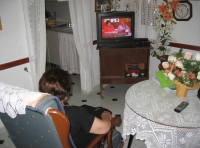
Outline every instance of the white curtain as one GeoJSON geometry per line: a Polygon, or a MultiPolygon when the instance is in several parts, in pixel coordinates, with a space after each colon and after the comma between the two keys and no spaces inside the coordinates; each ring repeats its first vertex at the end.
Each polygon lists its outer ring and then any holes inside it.
{"type": "Polygon", "coordinates": [[[156,33],[153,27],[154,27],[155,19],[155,12],[157,7],[156,0],[123,0],[125,1],[125,5],[129,5],[130,11],[134,11],[135,13],[135,38],[147,38],[150,40],[155,40],[157,37],[156,33]]]}
{"type": "Polygon", "coordinates": [[[70,15],[71,17],[73,32],[76,45],[79,56],[80,62],[80,67],[81,85],[81,89],[83,94],[86,94],[90,92],[94,86],[94,75],[92,67],[93,44],[92,31],[93,24],[92,21],[92,13],[94,13],[92,9],[91,0],[69,0],[70,15]]]}
{"type": "Polygon", "coordinates": [[[22,0],[23,6],[24,15],[25,21],[26,32],[28,43],[28,49],[30,64],[31,70],[28,70],[30,74],[32,77],[33,87],[36,92],[38,89],[38,82],[41,76],[44,72],[45,71],[46,57],[46,35],[45,16],[45,1],[43,0],[22,0]]]}
{"type": "Polygon", "coordinates": [[[60,66],[62,69],[67,71],[71,74],[73,73],[80,74],[79,58],[76,47],[74,37],[74,35],[72,34],[63,33],[59,32],[58,34],[59,40],[59,48],[60,62],[60,66]]]}

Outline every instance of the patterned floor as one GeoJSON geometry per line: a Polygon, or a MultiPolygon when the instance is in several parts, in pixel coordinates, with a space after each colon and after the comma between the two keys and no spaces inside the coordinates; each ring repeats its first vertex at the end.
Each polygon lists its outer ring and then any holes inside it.
{"type": "MultiPolygon", "coordinates": [[[[76,106],[85,104],[93,106],[101,106],[105,108],[107,108],[112,111],[113,115],[121,115],[121,116],[123,120],[123,113],[125,100],[124,100],[126,92],[131,85],[129,84],[122,84],[108,85],[104,85],[103,95],[104,97],[102,100],[99,94],[99,86],[95,87],[93,92],[87,95],[82,95],[81,93],[80,80],[80,75],[71,75],[72,81],[72,93],[69,99],[69,104],[78,105],[76,106]]],[[[8,136],[8,134],[5,128],[1,128],[3,129],[0,129],[0,148],[15,148],[14,144],[12,142],[8,136]]],[[[146,148],[146,146],[143,141],[138,140],[134,139],[131,148],[146,148]]],[[[128,143],[128,137],[124,144],[124,148],[126,148],[128,143]]],[[[122,128],[123,124],[121,126],[116,129],[121,132],[122,132],[122,128]]]]}

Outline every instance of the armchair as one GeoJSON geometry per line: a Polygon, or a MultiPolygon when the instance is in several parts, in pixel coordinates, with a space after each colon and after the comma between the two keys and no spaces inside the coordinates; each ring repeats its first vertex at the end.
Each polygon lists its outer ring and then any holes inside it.
{"type": "MultiPolygon", "coordinates": [[[[70,123],[67,117],[64,113],[64,110],[60,101],[57,97],[48,94],[44,94],[40,99],[37,99],[37,102],[27,104],[26,109],[25,107],[26,113],[23,115],[18,114],[13,120],[8,114],[4,113],[0,113],[0,118],[8,132],[9,135],[14,144],[18,148],[28,147],[39,148],[43,147],[54,148],[71,148],[75,147],[69,132],[70,130],[70,123]]],[[[101,135],[97,135],[94,139],[90,144],[88,144],[87,148],[91,148],[99,146],[99,142],[103,148],[104,146],[104,142],[107,141],[106,147],[112,148],[112,129],[116,126],[120,126],[121,122],[121,117],[114,117],[112,120],[112,125],[110,131],[106,134],[101,135]]]]}

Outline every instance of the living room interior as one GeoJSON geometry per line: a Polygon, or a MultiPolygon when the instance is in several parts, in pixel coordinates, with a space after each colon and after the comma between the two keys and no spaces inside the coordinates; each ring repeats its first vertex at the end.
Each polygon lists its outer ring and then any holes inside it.
{"type": "MultiPolygon", "coordinates": [[[[29,39],[31,37],[30,30],[27,30],[27,23],[26,18],[28,14],[23,14],[28,11],[24,7],[29,1],[25,2],[25,0],[16,1],[8,0],[0,1],[0,46],[1,48],[0,53],[1,57],[0,62],[0,81],[6,83],[33,91],[37,90],[36,77],[37,73],[33,72],[33,67],[30,63],[36,59],[38,59],[36,53],[30,53],[30,44],[32,44],[29,39]],[[13,61],[18,61],[18,64],[17,64],[13,61]],[[8,68],[4,66],[9,65],[8,68]]],[[[102,95],[103,99],[100,95],[100,62],[99,51],[97,48],[96,39],[97,41],[96,23],[95,0],[86,0],[90,7],[92,28],[91,36],[92,42],[92,54],[91,63],[93,74],[93,82],[90,87],[89,91],[82,88],[88,88],[82,84],[81,71],[77,72],[71,72],[70,74],[73,82],[71,95],[69,99],[69,104],[78,105],[87,104],[93,106],[101,106],[110,109],[113,113],[113,115],[120,115],[123,120],[124,115],[125,97],[127,90],[134,84],[107,84],[103,85],[102,95]]],[[[178,41],[170,44],[171,53],[179,51],[180,48],[183,48],[184,52],[190,52],[195,55],[200,49],[200,19],[198,15],[200,12],[200,1],[196,0],[188,0],[192,5],[192,16],[189,20],[177,21],[177,24],[173,26],[173,31],[171,36],[178,41]]],[[[70,1],[58,2],[46,1],[45,8],[50,10],[52,15],[56,15],[56,18],[66,23],[70,23],[72,31],[74,23],[73,25],[70,15],[70,5],[70,1]],[[67,10],[65,10],[66,16],[61,10],[66,4],[67,10]],[[54,14],[54,9],[56,9],[56,14],[54,14]]],[[[0,146],[1,148],[14,148],[15,146],[9,138],[4,125],[0,122],[0,140],[4,140],[0,146]]],[[[149,56],[149,79],[153,78],[158,70],[158,66],[161,62],[155,57],[149,56]]],[[[134,8],[132,4],[139,4],[138,0],[116,0],[119,5],[116,11],[126,11],[126,6],[127,4],[134,8]]],[[[131,147],[138,148],[146,148],[145,142],[134,138],[131,147]]],[[[43,59],[43,64],[46,69],[52,68],[51,61],[50,59],[46,64],[46,59],[43,59]]],[[[46,25],[44,20],[45,40],[41,38],[41,45],[46,48],[46,25]]],[[[164,0],[155,0],[158,6],[164,0]]],[[[116,129],[122,132],[123,124],[116,129]]],[[[124,147],[128,146],[128,137],[125,142],[124,147]]],[[[58,63],[53,63],[55,67],[61,67],[58,63]]],[[[148,38],[148,36],[138,36],[138,38],[148,38]]],[[[45,9],[41,8],[43,13],[45,13],[45,9]]],[[[66,33],[73,35],[70,31],[66,33]]],[[[79,53],[75,52],[76,56],[79,53]]],[[[154,33],[150,32],[148,33],[152,34],[154,33]]],[[[51,43],[55,45],[54,42],[51,43]]]]}

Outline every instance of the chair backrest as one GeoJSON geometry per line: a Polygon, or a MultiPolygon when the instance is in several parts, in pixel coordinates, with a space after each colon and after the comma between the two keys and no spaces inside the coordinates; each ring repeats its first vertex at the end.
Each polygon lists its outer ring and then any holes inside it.
{"type": "MultiPolygon", "coordinates": [[[[49,95],[45,95],[39,100],[35,106],[36,107],[26,106],[26,114],[22,115],[17,115],[14,119],[9,116],[5,113],[0,113],[0,117],[4,125],[8,132],[11,139],[17,148],[25,148],[29,147],[36,148],[63,148],[63,146],[58,133],[56,127],[52,118],[48,112],[48,109],[51,108],[58,110],[60,110],[63,114],[64,112],[62,105],[60,101],[57,97],[49,95]]],[[[69,146],[66,147],[71,147],[68,137],[69,131],[66,137],[66,141],[67,141],[69,146]]],[[[67,125],[69,130],[70,128],[70,124],[65,124],[66,127],[67,125]]]]}

